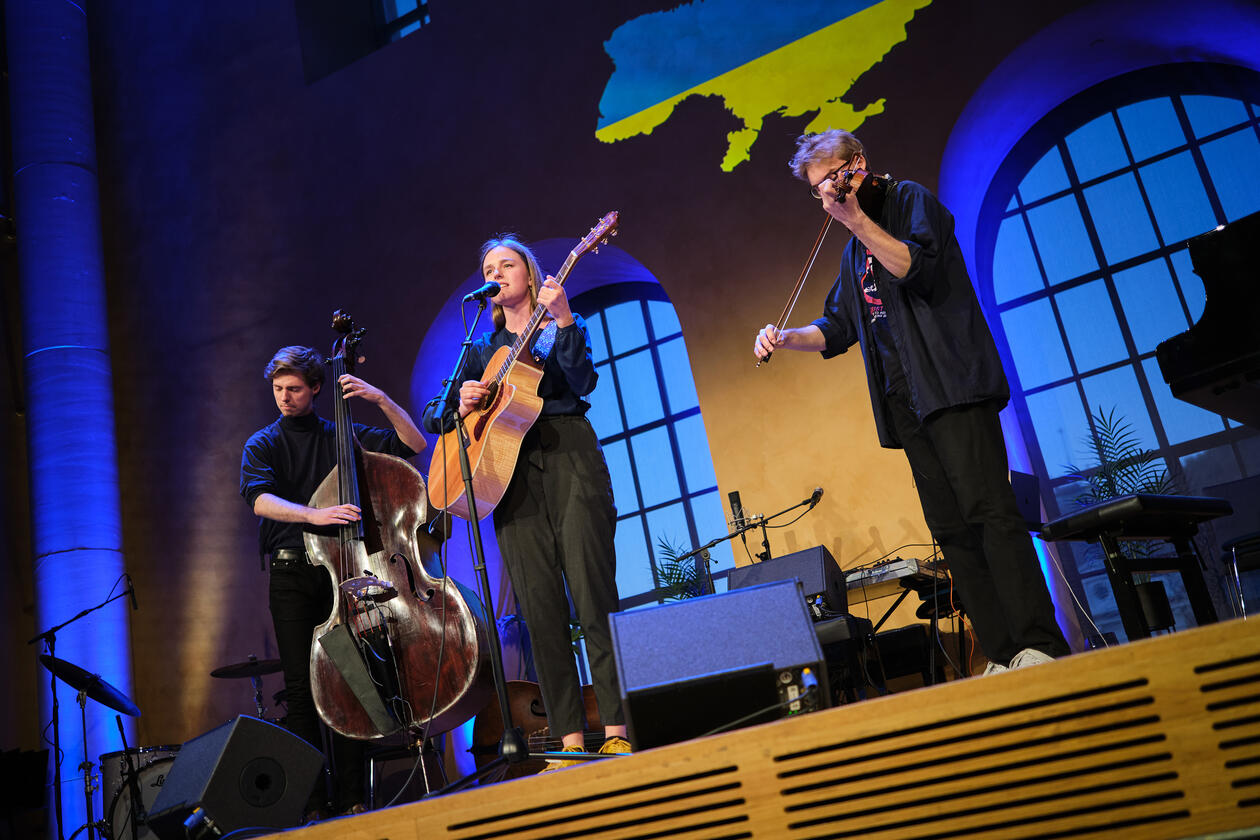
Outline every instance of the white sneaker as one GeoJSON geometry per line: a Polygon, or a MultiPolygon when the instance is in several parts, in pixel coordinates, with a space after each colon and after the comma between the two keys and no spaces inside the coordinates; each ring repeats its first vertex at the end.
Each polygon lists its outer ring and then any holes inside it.
{"type": "Polygon", "coordinates": [[[1009,670],[1007,666],[1000,664],[996,662],[990,661],[982,673],[982,676],[988,676],[1009,670]]]}
{"type": "Polygon", "coordinates": [[[1055,658],[1041,651],[1031,648],[1027,648],[1020,651],[1011,661],[1009,667],[1012,669],[1021,668],[1053,661],[1055,658]]]}

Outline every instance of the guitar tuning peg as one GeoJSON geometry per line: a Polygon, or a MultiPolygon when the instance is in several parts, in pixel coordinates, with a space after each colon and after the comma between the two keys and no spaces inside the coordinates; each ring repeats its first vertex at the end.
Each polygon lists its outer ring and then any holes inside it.
{"type": "Polygon", "coordinates": [[[601,244],[607,245],[609,240],[607,236],[606,236],[602,239],[601,240],[601,244]]]}
{"type": "Polygon", "coordinates": [[[598,254],[599,250],[598,244],[592,248],[593,253],[598,254]]]}
{"type": "Polygon", "coordinates": [[[619,229],[615,229],[610,233],[613,237],[617,236],[619,232],[619,229]]]}

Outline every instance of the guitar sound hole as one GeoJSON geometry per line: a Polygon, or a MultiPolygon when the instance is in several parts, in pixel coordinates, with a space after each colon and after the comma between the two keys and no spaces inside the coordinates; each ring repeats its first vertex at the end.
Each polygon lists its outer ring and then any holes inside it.
{"type": "Polygon", "coordinates": [[[490,384],[488,394],[484,397],[479,405],[479,410],[485,410],[490,408],[495,404],[499,391],[499,383],[495,382],[490,384]]]}

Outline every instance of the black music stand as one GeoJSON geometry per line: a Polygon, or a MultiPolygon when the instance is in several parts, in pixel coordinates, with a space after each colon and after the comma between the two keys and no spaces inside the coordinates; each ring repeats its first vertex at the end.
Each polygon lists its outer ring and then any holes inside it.
{"type": "Polygon", "coordinates": [[[1134,494],[1105,501],[1045,524],[1039,534],[1045,541],[1080,540],[1099,543],[1103,549],[1105,570],[1110,581],[1125,632],[1130,640],[1149,637],[1151,633],[1144,616],[1132,576],[1134,572],[1179,571],[1197,623],[1201,626],[1218,621],[1203,575],[1203,563],[1191,541],[1200,523],[1231,514],[1234,510],[1228,501],[1216,498],[1145,494],[1134,494]],[[1120,540],[1159,539],[1172,543],[1177,553],[1175,557],[1129,558],[1120,551],[1120,540]]]}

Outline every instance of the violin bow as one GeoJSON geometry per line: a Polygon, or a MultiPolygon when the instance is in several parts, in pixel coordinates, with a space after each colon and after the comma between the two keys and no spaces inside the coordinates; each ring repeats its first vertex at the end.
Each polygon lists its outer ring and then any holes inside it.
{"type": "MultiPolygon", "coordinates": [[[[806,263],[775,326],[776,334],[784,328],[802,292],[806,278],[810,272],[833,219],[829,214],[825,214],[826,218],[807,259],[806,263]]],[[[767,355],[764,359],[758,359],[755,366],[759,368],[763,362],[769,361],[771,355],[767,355]]]]}

